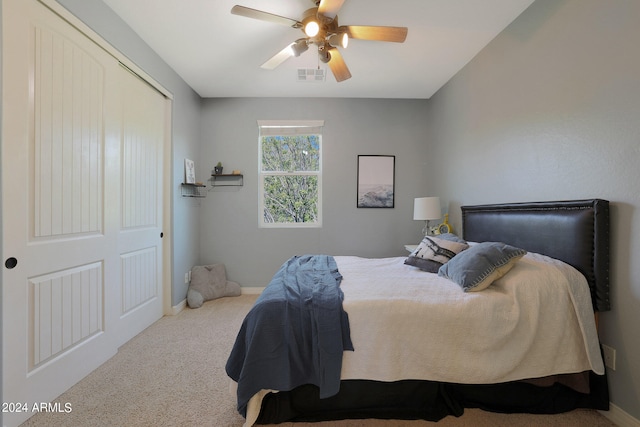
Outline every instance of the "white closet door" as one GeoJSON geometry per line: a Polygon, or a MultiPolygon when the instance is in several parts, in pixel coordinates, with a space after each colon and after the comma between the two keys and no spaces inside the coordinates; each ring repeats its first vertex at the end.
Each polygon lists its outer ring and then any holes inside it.
{"type": "Polygon", "coordinates": [[[162,151],[164,124],[151,131],[165,105],[163,97],[119,65],[118,61],[80,32],[35,0],[3,0],[3,106],[2,153],[3,285],[3,402],[25,402],[26,412],[3,413],[3,424],[8,427],[17,425],[33,414],[33,404],[51,401],[112,356],[123,343],[162,315],[160,227],[162,223],[162,151]]]}
{"type": "Polygon", "coordinates": [[[165,108],[165,97],[126,69],[121,66],[119,79],[121,92],[122,119],[119,138],[121,194],[119,206],[121,212],[118,237],[118,248],[121,276],[121,285],[119,289],[118,328],[119,345],[126,342],[162,316],[163,309],[162,298],[162,178],[165,108]]]}

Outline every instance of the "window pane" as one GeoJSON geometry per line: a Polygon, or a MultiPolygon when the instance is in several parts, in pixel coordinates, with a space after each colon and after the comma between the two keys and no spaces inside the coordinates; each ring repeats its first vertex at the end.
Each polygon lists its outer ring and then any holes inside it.
{"type": "Polygon", "coordinates": [[[319,171],[320,147],[320,139],[319,135],[299,135],[295,136],[268,136],[262,137],[261,143],[262,149],[262,171],[319,171]]]}
{"type": "Polygon", "coordinates": [[[291,223],[314,222],[318,222],[318,177],[305,175],[299,176],[265,176],[264,181],[264,223],[291,223]]]}

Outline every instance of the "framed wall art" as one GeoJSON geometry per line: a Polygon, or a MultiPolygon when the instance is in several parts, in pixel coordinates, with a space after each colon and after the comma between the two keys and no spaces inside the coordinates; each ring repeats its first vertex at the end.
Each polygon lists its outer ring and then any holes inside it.
{"type": "Polygon", "coordinates": [[[185,165],[185,180],[184,182],[188,184],[195,184],[196,182],[195,171],[195,166],[194,161],[189,159],[185,159],[184,161],[185,165]]]}
{"type": "Polygon", "coordinates": [[[391,155],[358,155],[357,170],[357,208],[394,208],[395,196],[395,156],[391,155]]]}

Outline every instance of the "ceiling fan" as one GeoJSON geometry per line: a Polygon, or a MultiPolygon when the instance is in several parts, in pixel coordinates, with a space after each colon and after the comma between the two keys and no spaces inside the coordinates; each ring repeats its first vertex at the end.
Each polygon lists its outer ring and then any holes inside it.
{"type": "Polygon", "coordinates": [[[349,38],[367,40],[403,43],[409,30],[405,27],[371,26],[339,26],[337,14],[345,0],[312,0],[316,6],[304,12],[301,21],[242,6],[236,5],[230,10],[232,14],[288,26],[302,30],[306,37],[297,39],[260,66],[265,69],[274,69],[291,57],[298,56],[307,50],[311,44],[316,44],[320,61],[328,64],[335,78],[339,82],[349,79],[351,74],[340,52],[337,47],[347,48],[349,38]]]}

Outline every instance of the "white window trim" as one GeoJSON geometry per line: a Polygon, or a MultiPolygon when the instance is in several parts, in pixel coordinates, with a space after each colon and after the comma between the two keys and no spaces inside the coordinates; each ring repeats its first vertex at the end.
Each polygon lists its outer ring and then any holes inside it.
{"type": "Polygon", "coordinates": [[[322,181],[323,159],[323,145],[322,128],[324,125],[324,120],[258,120],[259,133],[258,138],[258,222],[259,228],[296,228],[300,229],[317,228],[322,228],[322,181]],[[318,176],[318,218],[316,222],[288,223],[268,223],[264,222],[264,176],[273,176],[276,175],[299,175],[303,176],[314,175],[318,176]],[[262,170],[262,156],[261,137],[267,135],[271,135],[270,132],[264,134],[261,130],[266,128],[273,128],[273,135],[291,135],[320,134],[320,158],[318,171],[292,172],[274,172],[264,173],[262,170]],[[305,128],[305,132],[296,131],[301,128],[305,128]]]}

